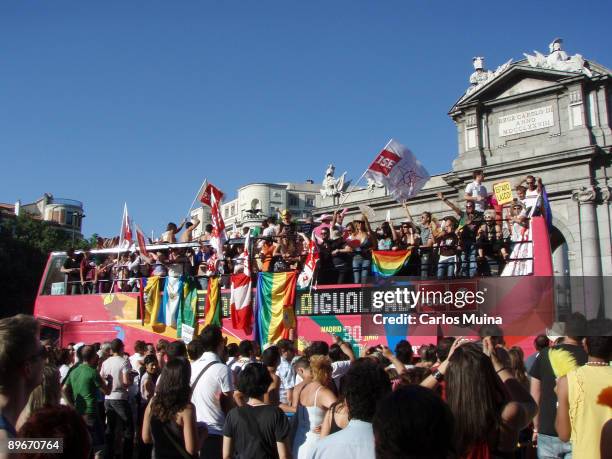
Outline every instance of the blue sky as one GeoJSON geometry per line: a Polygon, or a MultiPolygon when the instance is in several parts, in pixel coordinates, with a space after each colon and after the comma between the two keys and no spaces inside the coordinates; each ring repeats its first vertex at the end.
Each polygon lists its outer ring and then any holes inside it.
{"type": "Polygon", "coordinates": [[[564,37],[566,50],[612,67],[612,50],[607,32],[612,11],[610,1],[568,2],[443,2],[400,0],[250,1],[41,1],[3,0],[0,4],[0,152],[3,168],[0,183],[0,202],[33,201],[45,192],[85,202],[84,233],[117,234],[124,200],[133,218],[146,232],[159,234],[167,222],[181,220],[205,176],[233,197],[238,186],[257,181],[320,181],[330,160],[351,179],[359,176],[391,136],[412,149],[432,174],[449,170],[456,153],[456,130],[446,112],[467,87],[473,55],[484,55],[489,69],[536,49],[546,53],[551,38],[564,37]]]}

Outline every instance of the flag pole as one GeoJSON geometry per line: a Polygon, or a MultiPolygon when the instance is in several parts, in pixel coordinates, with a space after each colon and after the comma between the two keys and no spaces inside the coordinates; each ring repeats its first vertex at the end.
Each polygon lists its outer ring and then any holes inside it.
{"type": "Polygon", "coordinates": [[[196,201],[200,195],[201,192],[203,187],[204,187],[205,183],[207,183],[207,179],[205,179],[202,183],[198,191],[193,200],[189,209],[187,213],[187,217],[190,217],[190,213],[196,201]]]}
{"type": "Polygon", "coordinates": [[[342,201],[338,204],[338,209],[340,209],[346,200],[349,194],[354,191],[357,186],[362,180],[369,169],[366,169],[363,173],[355,183],[351,185],[351,188],[344,195],[342,201]]]}
{"type": "MultiPolygon", "coordinates": [[[[369,169],[368,167],[355,183],[351,185],[351,187],[349,191],[343,196],[343,200],[340,203],[338,209],[340,209],[346,200],[349,194],[354,191],[356,187],[361,181],[364,177],[369,169]]],[[[387,149],[387,148],[393,140],[391,137],[383,149],[383,151],[387,149]]]]}

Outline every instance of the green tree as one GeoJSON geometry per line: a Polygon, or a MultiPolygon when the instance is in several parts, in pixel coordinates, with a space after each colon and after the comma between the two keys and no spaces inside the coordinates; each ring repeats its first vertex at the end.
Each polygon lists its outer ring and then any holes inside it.
{"type": "MultiPolygon", "coordinates": [[[[20,313],[32,313],[35,299],[41,278],[50,252],[55,251],[62,251],[72,246],[73,239],[70,233],[53,224],[35,219],[26,214],[15,217],[0,217],[0,316],[4,317],[20,313]]],[[[81,249],[89,248],[91,241],[81,239],[74,242],[74,246],[81,249]]]]}

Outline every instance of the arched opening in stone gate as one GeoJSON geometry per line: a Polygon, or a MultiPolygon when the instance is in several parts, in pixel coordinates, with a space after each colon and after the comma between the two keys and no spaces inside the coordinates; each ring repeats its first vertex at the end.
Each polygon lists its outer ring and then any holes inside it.
{"type": "Polygon", "coordinates": [[[550,240],[554,277],[554,297],[556,308],[556,316],[560,319],[571,313],[571,290],[570,267],[567,241],[559,229],[553,226],[550,236],[550,240]]]}

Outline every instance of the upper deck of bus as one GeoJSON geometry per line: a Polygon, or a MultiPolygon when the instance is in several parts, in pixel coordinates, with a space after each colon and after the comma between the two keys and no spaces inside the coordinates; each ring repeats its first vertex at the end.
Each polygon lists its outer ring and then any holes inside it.
{"type": "MultiPolygon", "coordinates": [[[[141,292],[89,294],[71,296],[60,290],[54,292],[52,286],[67,281],[61,269],[67,253],[58,251],[51,253],[40,286],[35,306],[35,315],[48,326],[54,328],[64,342],[92,341],[105,341],[116,336],[132,340],[139,339],[154,341],[160,338],[177,339],[177,331],[171,328],[157,329],[147,324],[142,302],[141,292]]],[[[295,303],[295,311],[297,318],[297,333],[304,340],[326,339],[325,331],[341,332],[361,346],[377,340],[391,344],[391,336],[362,335],[362,315],[371,313],[364,290],[379,288],[371,285],[343,284],[339,285],[315,285],[310,290],[297,292],[295,303]]],[[[448,280],[426,279],[414,279],[406,281],[414,288],[425,288],[435,290],[478,289],[484,285],[491,289],[501,285],[499,297],[493,307],[505,307],[517,303],[521,305],[520,313],[526,325],[532,316],[530,310],[550,301],[550,295],[540,285],[530,282],[529,278],[552,276],[552,262],[546,225],[542,217],[535,217],[532,222],[533,266],[532,275],[514,278],[480,278],[448,280]],[[538,302],[530,297],[544,299],[538,302]]],[[[224,333],[233,340],[249,338],[245,331],[233,329],[230,314],[230,292],[225,288],[222,292],[223,324],[224,333]]],[[[147,245],[147,251],[153,252],[175,249],[196,249],[201,246],[200,242],[147,245]]],[[[125,248],[114,247],[89,251],[93,255],[107,256],[126,252],[125,248]]],[[[198,291],[197,312],[202,324],[206,291],[198,291]]],[[[515,335],[533,335],[529,328],[519,324],[509,331],[515,335]]],[[[243,244],[244,239],[231,239],[228,244],[243,244]]],[[[415,330],[403,332],[404,338],[415,330]]],[[[431,331],[435,338],[436,328],[431,331]]]]}

